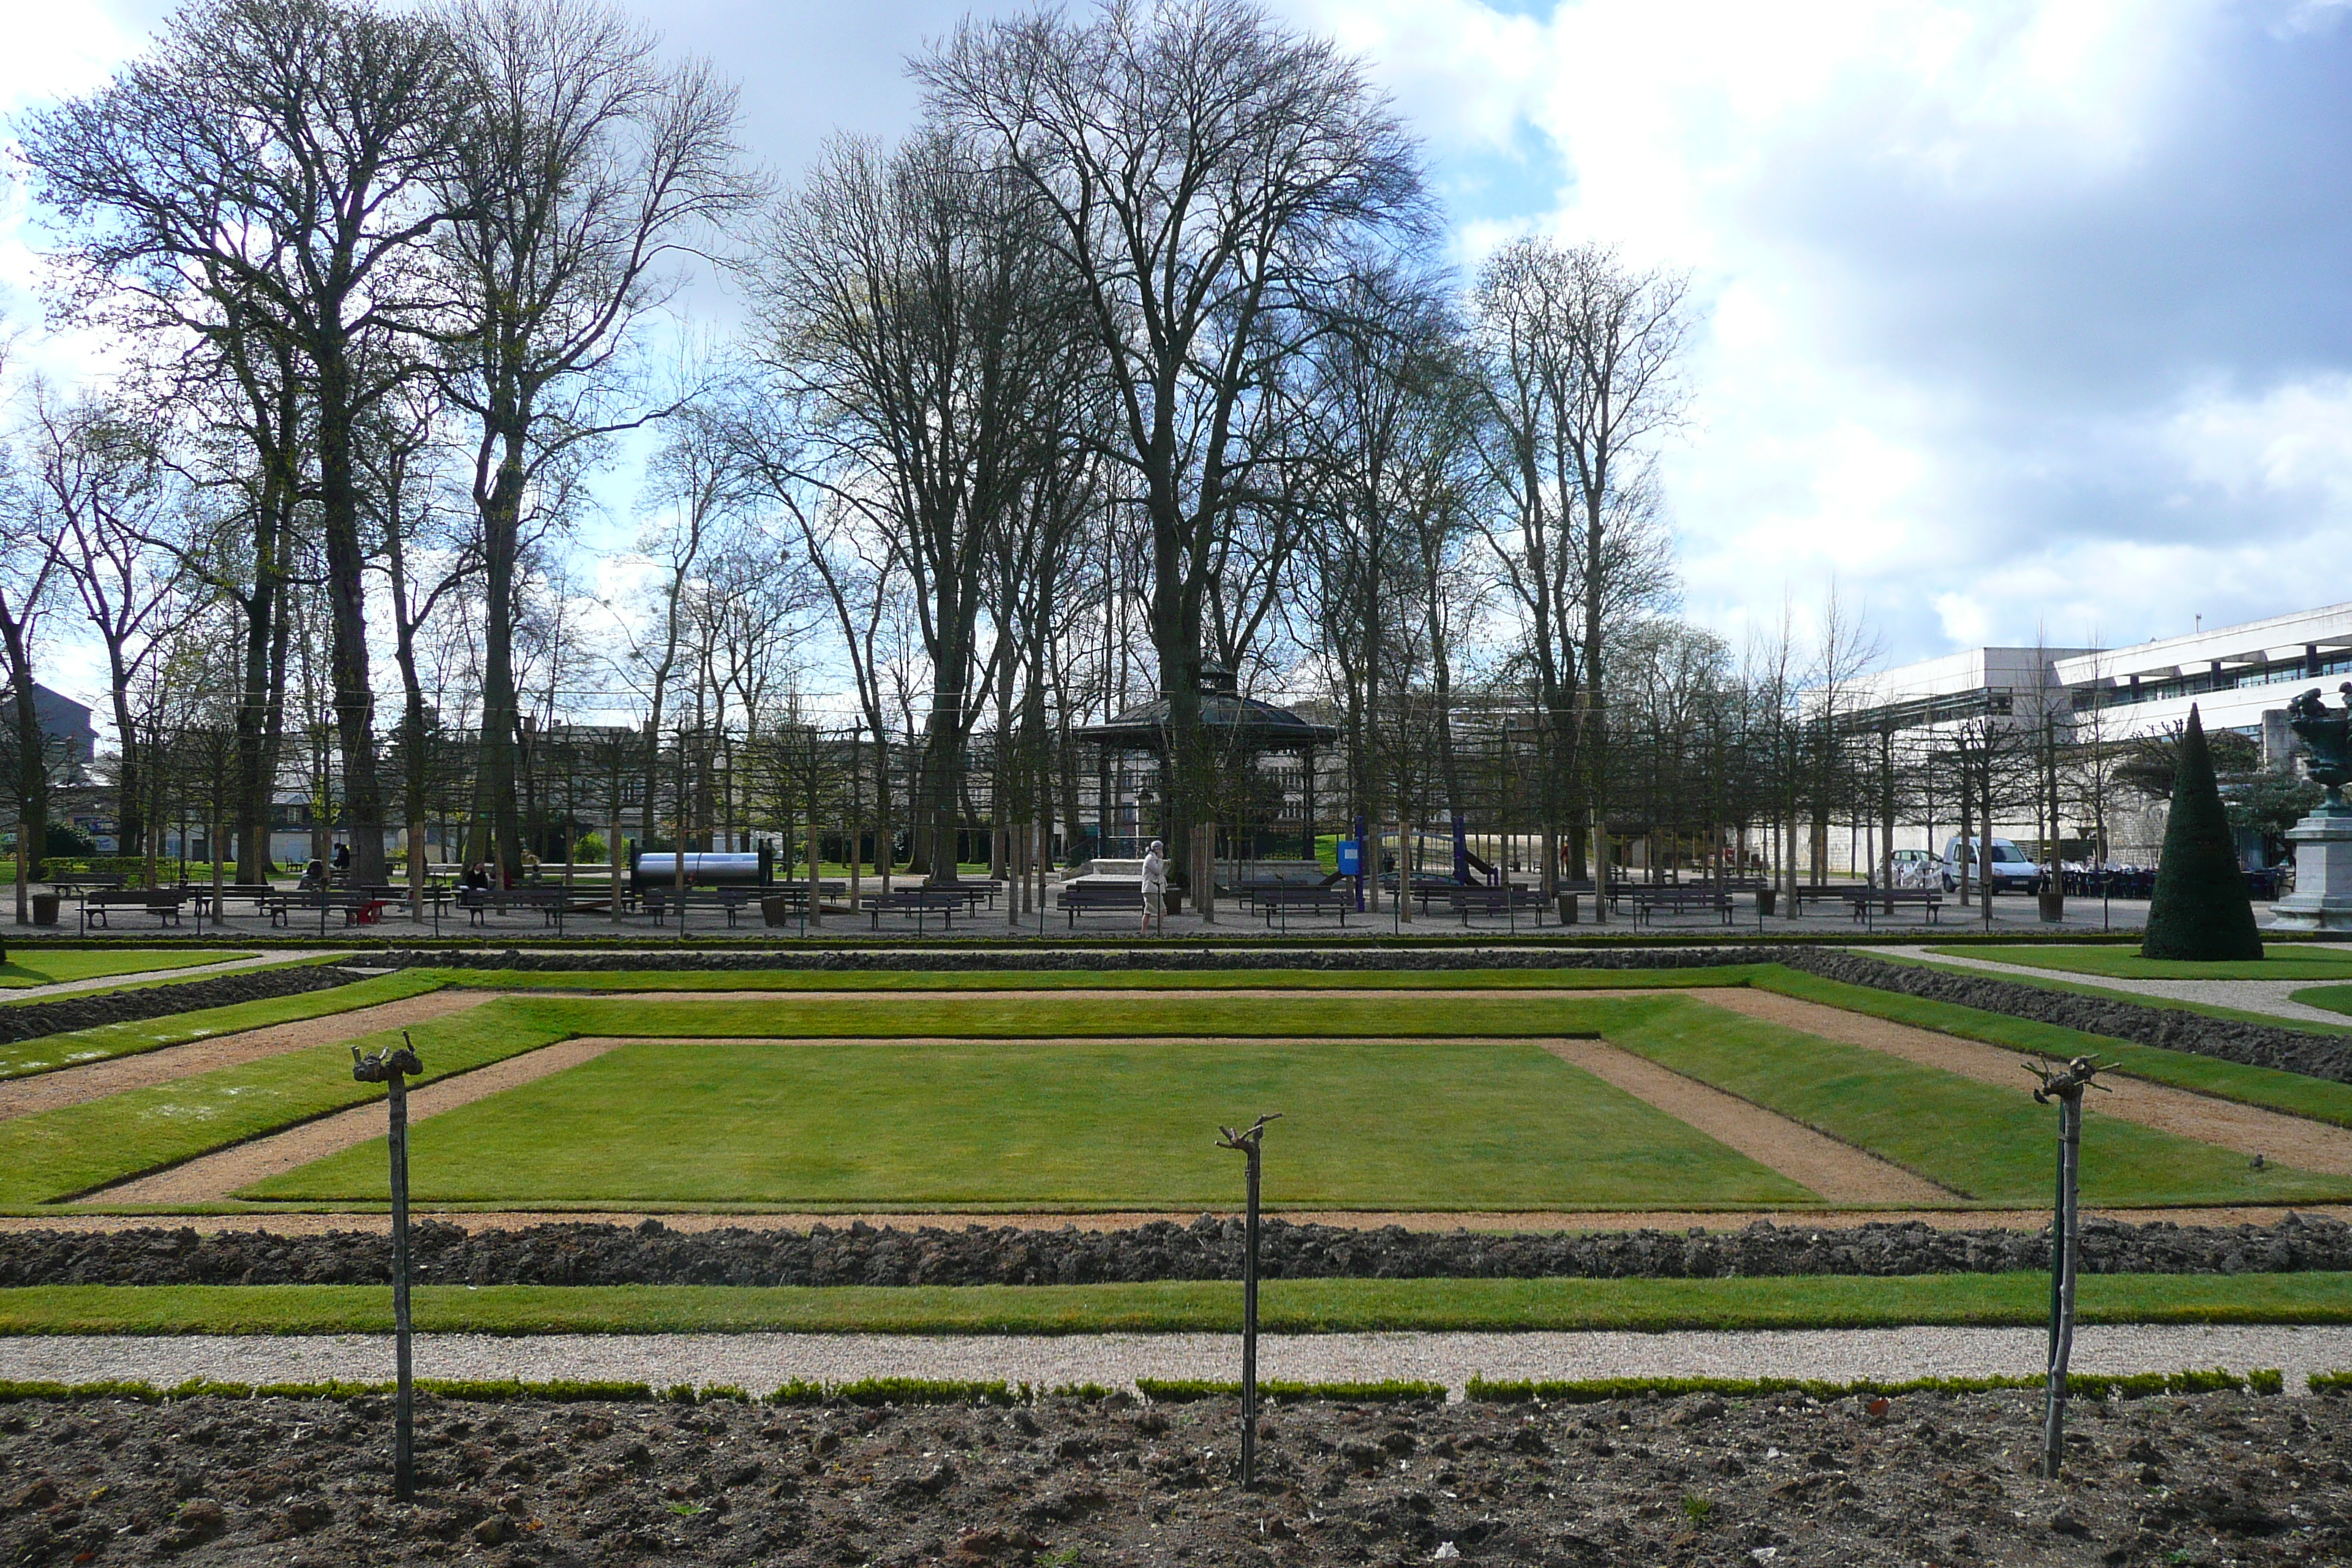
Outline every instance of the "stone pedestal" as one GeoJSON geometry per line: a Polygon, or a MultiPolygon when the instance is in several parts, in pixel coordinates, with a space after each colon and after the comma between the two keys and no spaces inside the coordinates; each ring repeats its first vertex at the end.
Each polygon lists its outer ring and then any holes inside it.
{"type": "Polygon", "coordinates": [[[2324,811],[2305,817],[2285,835],[2295,847],[2295,892],[2272,905],[2273,923],[2278,929],[2296,931],[2352,931],[2352,811],[2338,805],[2334,812],[2324,811]]]}

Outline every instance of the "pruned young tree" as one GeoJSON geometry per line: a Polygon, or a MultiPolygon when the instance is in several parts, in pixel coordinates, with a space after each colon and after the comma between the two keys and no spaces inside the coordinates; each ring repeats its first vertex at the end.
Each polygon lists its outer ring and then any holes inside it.
{"type": "Polygon", "coordinates": [[[421,247],[448,215],[436,188],[463,135],[454,52],[441,26],[354,0],[205,0],[173,16],[152,50],[124,68],[105,89],[29,117],[24,148],[42,196],[76,231],[68,258],[90,296],[113,301],[121,316],[184,341],[251,328],[299,358],[316,461],[310,484],[324,548],[335,717],[358,879],[382,880],[383,821],[377,774],[356,443],[366,414],[413,371],[413,356],[393,343],[420,330],[436,303],[421,247]]]}
{"type": "Polygon", "coordinates": [[[736,141],[737,93],[703,61],[664,67],[653,35],[601,0],[455,0],[445,14],[463,86],[462,134],[441,181],[440,201],[456,215],[438,244],[454,299],[446,314],[445,386],[474,427],[471,489],[480,527],[485,602],[480,758],[494,842],[510,875],[520,853],[515,770],[520,709],[514,671],[514,616],[532,497],[551,466],[575,462],[601,438],[676,409],[646,405],[629,377],[630,354],[645,316],[672,295],[684,259],[756,198],[759,183],[741,170],[736,141]]]}
{"type": "Polygon", "coordinates": [[[1116,406],[1117,437],[1107,451],[1132,470],[1150,539],[1149,625],[1173,735],[1168,825],[1181,845],[1198,818],[1209,767],[1199,705],[1206,613],[1219,543],[1234,528],[1254,476],[1238,439],[1271,373],[1319,324],[1318,298],[1361,266],[1367,239],[1418,236],[1428,217],[1416,146],[1360,66],[1330,42],[1290,32],[1246,0],[1118,1],[1080,16],[1056,11],[965,24],[915,65],[934,114],[1024,184],[1045,219],[1043,239],[1079,292],[1087,327],[1098,337],[1116,406]]]}

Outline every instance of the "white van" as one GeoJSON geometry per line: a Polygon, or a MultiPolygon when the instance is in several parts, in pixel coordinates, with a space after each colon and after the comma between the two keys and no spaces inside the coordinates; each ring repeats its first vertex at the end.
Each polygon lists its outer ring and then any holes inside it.
{"type": "Polygon", "coordinates": [[[2036,891],[2042,873],[2040,865],[2024,856],[2011,841],[1999,837],[1992,838],[1990,868],[1980,858],[1981,839],[1972,837],[1964,840],[1956,836],[1948,841],[1944,855],[1944,886],[1947,891],[1957,891],[1962,857],[1969,860],[1972,889],[1980,877],[1989,878],[1994,893],[2036,891]]]}

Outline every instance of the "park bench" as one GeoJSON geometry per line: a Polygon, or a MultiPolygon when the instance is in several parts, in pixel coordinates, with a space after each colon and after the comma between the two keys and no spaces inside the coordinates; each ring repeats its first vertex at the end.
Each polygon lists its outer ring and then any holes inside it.
{"type": "Polygon", "coordinates": [[[120,911],[151,914],[163,924],[177,924],[180,921],[182,896],[177,890],[108,888],[89,889],[81,900],[80,929],[86,933],[93,925],[110,930],[110,914],[120,911]]]}
{"type": "Polygon", "coordinates": [[[1278,918],[1286,931],[1288,915],[1294,911],[1308,914],[1336,914],[1344,928],[1346,915],[1354,904],[1353,889],[1337,886],[1297,886],[1262,889],[1254,902],[1270,928],[1278,918]]]}
{"type": "Polygon", "coordinates": [[[1929,922],[1936,923],[1942,896],[1939,890],[1927,889],[1876,888],[1866,887],[1849,890],[1853,921],[1864,922],[1875,911],[1892,918],[1900,908],[1924,910],[1929,922]]]}
{"type": "Polygon", "coordinates": [[[919,935],[929,917],[936,914],[947,928],[951,930],[953,915],[959,907],[970,908],[964,889],[954,887],[921,887],[898,889],[876,896],[867,905],[873,929],[878,931],[880,919],[885,913],[915,920],[919,935]]]}
{"type": "Polygon", "coordinates": [[[1680,915],[1696,913],[1714,913],[1727,925],[1732,921],[1732,901],[1728,894],[1706,884],[1671,884],[1664,885],[1633,885],[1624,889],[1633,907],[1633,923],[1654,922],[1658,914],[1680,915]]]}
{"type": "Polygon", "coordinates": [[[294,914],[316,911],[339,910],[345,927],[379,923],[385,906],[385,900],[342,889],[300,889],[272,894],[263,905],[273,926],[290,926],[294,914]]]}
{"type": "Polygon", "coordinates": [[[1139,919],[1144,904],[1141,882],[1081,881],[1063,886],[1058,892],[1058,907],[1066,913],[1072,930],[1079,914],[1098,912],[1134,915],[1139,919]]]}
{"type": "Polygon", "coordinates": [[[266,881],[257,883],[229,883],[223,886],[218,902],[225,905],[230,900],[248,900],[252,902],[254,915],[266,914],[268,901],[280,890],[266,881]]]}
{"type": "MultiPolygon", "coordinates": [[[[804,880],[773,884],[762,889],[759,900],[765,927],[775,928],[793,925],[810,912],[809,886],[804,880]]],[[[847,897],[848,886],[845,881],[829,880],[818,884],[818,902],[820,910],[826,901],[847,897]]]]}
{"type": "Polygon", "coordinates": [[[1520,911],[1529,912],[1539,926],[1545,903],[1539,889],[1508,883],[1496,886],[1456,886],[1449,896],[1452,906],[1466,928],[1473,914],[1507,916],[1514,921],[1520,911]]]}
{"type": "Polygon", "coordinates": [[[66,873],[44,879],[60,896],[74,896],[89,891],[121,889],[126,879],[122,873],[66,873]]]}
{"type": "Polygon", "coordinates": [[[669,907],[677,904],[682,927],[689,913],[696,909],[715,909],[723,912],[727,926],[735,927],[740,911],[762,889],[748,887],[731,887],[703,889],[688,887],[681,898],[678,890],[673,886],[648,885],[642,895],[642,908],[652,914],[657,925],[665,923],[669,907]]]}

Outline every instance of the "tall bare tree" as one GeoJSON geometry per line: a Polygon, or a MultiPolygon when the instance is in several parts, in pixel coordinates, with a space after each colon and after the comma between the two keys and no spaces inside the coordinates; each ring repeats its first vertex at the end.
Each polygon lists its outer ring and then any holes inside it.
{"type": "Polygon", "coordinates": [[[463,132],[455,107],[455,58],[441,26],[354,0],[205,0],[170,21],[155,50],[127,66],[106,89],[30,117],[24,146],[45,199],[79,229],[71,259],[89,286],[119,292],[180,333],[206,336],[244,316],[299,355],[315,438],[314,493],[326,559],[335,715],[358,879],[382,880],[383,844],[366,616],[361,481],[354,449],[365,415],[410,371],[411,356],[385,349],[386,339],[416,331],[432,304],[419,247],[446,215],[435,189],[463,132]]]}
{"type": "Polygon", "coordinates": [[[1414,144],[1357,63],[1329,42],[1288,32],[1247,0],[1115,1],[1081,16],[1053,10],[1001,21],[970,21],[915,66],[937,115],[1031,190],[1046,220],[1046,241],[1081,292],[1086,320],[1106,353],[1119,435],[1109,454],[1133,469],[1150,537],[1149,622],[1173,734],[1168,825],[1181,841],[1197,817],[1209,768],[1200,718],[1204,616],[1219,542],[1231,531],[1251,474],[1236,440],[1269,374],[1318,323],[1316,298],[1357,268],[1367,237],[1418,234],[1428,216],[1414,144]]]}

